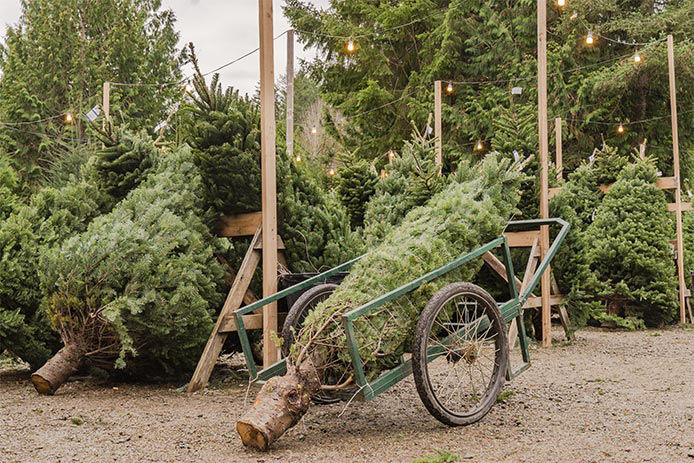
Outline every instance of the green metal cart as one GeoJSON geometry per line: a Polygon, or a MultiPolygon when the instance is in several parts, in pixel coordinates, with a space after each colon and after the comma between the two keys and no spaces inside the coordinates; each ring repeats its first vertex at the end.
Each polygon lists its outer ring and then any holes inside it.
{"type": "MultiPolygon", "coordinates": [[[[356,398],[368,401],[413,373],[419,396],[431,414],[440,421],[451,426],[471,424],[482,418],[494,404],[506,378],[512,379],[530,366],[530,360],[523,320],[522,308],[539,282],[569,231],[570,225],[560,218],[508,222],[507,231],[535,229],[544,226],[559,226],[558,230],[547,253],[521,293],[517,287],[507,237],[501,236],[445,265],[399,287],[347,313],[342,316],[353,369],[354,387],[340,393],[331,392],[317,396],[319,402],[356,398]],[[468,262],[501,247],[511,299],[498,304],[488,292],[476,285],[466,282],[452,283],[439,290],[421,312],[410,356],[402,356],[399,365],[369,382],[366,377],[355,334],[354,321],[383,305],[407,294],[421,286],[454,270],[468,262]],[[516,318],[523,363],[514,370],[510,366],[506,325],[516,318]]],[[[284,324],[284,356],[293,340],[293,327],[298,328],[309,310],[330,295],[337,285],[321,284],[331,275],[349,270],[360,258],[356,258],[330,270],[235,311],[238,330],[251,381],[262,382],[287,371],[286,358],[259,372],[255,363],[242,316],[289,295],[310,288],[294,304],[284,324]]]]}

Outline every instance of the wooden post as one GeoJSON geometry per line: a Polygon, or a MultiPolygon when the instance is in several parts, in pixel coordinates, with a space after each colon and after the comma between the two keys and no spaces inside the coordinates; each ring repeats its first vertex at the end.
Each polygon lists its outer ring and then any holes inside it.
{"type": "Polygon", "coordinates": [[[103,118],[102,127],[105,131],[110,121],[110,82],[107,81],[103,83],[102,100],[103,118]]]}
{"type": "Polygon", "coordinates": [[[646,155],[646,141],[645,139],[640,143],[639,148],[639,156],[641,160],[645,159],[646,155]]]}
{"type": "MultiPolygon", "coordinates": [[[[549,218],[548,195],[548,127],[547,104],[547,59],[546,18],[547,0],[538,0],[537,5],[538,67],[538,122],[540,169],[540,212],[541,218],[549,218]]],[[[542,274],[541,285],[542,319],[542,339],[543,347],[551,346],[550,271],[549,268],[542,274]]],[[[541,229],[541,250],[543,258],[549,248],[549,227],[544,225],[541,229]]]]}
{"type": "MultiPolygon", "coordinates": [[[[273,9],[272,0],[259,0],[260,60],[261,140],[262,192],[262,250],[263,296],[267,297],[277,292],[277,261],[278,257],[277,244],[277,211],[275,138],[276,134],[274,96],[274,55],[273,32],[273,9]]],[[[270,303],[263,308],[263,358],[264,368],[277,361],[277,350],[274,341],[277,331],[277,303],[270,303]]]]}
{"type": "Polygon", "coordinates": [[[294,59],[295,61],[294,52],[294,30],[290,29],[287,33],[287,58],[286,81],[286,148],[289,159],[294,159],[294,59]]]}
{"type": "Polygon", "coordinates": [[[560,116],[555,119],[555,133],[556,155],[556,159],[557,181],[561,181],[563,177],[563,165],[562,142],[562,120],[560,116]]]}
{"type": "Polygon", "coordinates": [[[684,324],[686,322],[685,313],[685,289],[684,266],[684,255],[682,229],[681,181],[680,174],[677,109],[674,54],[674,45],[672,35],[668,35],[667,39],[668,49],[668,62],[672,133],[674,174],[676,185],[675,193],[676,217],[677,264],[679,283],[680,323],[684,324]]]}
{"type": "Polygon", "coordinates": [[[434,120],[435,150],[435,160],[436,164],[439,168],[439,176],[442,172],[442,133],[441,112],[442,100],[442,84],[440,80],[436,80],[435,83],[435,97],[434,120]]]}

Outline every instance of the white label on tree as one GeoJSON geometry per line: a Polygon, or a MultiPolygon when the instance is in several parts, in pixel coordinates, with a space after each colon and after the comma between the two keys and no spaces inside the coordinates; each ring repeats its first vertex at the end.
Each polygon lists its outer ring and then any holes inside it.
{"type": "Polygon", "coordinates": [[[154,128],[154,132],[158,132],[164,128],[168,126],[168,122],[165,120],[161,122],[154,128]]]}
{"type": "Polygon", "coordinates": [[[96,120],[100,114],[100,107],[101,106],[97,105],[90,110],[90,111],[85,114],[86,119],[90,122],[92,122],[96,120]]]}
{"type": "Polygon", "coordinates": [[[522,87],[513,87],[511,91],[512,95],[521,95],[523,90],[522,87]]]}

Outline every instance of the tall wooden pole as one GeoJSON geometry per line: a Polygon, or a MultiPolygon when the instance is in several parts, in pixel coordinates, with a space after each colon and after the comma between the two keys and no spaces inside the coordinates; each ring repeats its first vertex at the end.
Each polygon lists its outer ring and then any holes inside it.
{"type": "Polygon", "coordinates": [[[676,182],[675,196],[676,210],[676,218],[677,264],[679,283],[680,323],[684,324],[686,322],[685,313],[685,287],[682,227],[681,183],[680,174],[679,144],[678,139],[678,127],[674,54],[674,44],[672,35],[668,35],[667,39],[668,49],[668,60],[669,78],[672,132],[674,174],[676,182]]]}
{"type": "Polygon", "coordinates": [[[557,181],[561,181],[563,177],[563,164],[562,141],[562,120],[560,116],[555,119],[555,133],[556,155],[556,169],[557,181]]]}
{"type": "MultiPolygon", "coordinates": [[[[278,257],[277,244],[277,210],[275,134],[276,136],[274,94],[273,6],[271,0],[259,0],[260,58],[261,141],[262,191],[262,246],[263,296],[267,297],[277,292],[277,261],[278,257]]],[[[277,331],[277,303],[270,303],[263,308],[263,358],[264,368],[277,361],[277,350],[274,341],[277,331]]]]}
{"type": "Polygon", "coordinates": [[[435,153],[435,162],[439,169],[439,175],[441,175],[442,169],[442,124],[441,120],[442,94],[442,85],[440,80],[436,80],[434,84],[435,99],[434,118],[435,153]]]}
{"type": "MultiPolygon", "coordinates": [[[[547,57],[546,20],[547,0],[538,0],[537,5],[538,71],[538,121],[540,172],[540,214],[542,219],[549,218],[548,195],[548,127],[547,104],[547,57]]],[[[542,342],[544,348],[551,345],[550,269],[549,268],[542,274],[541,285],[542,323],[542,342]]],[[[541,251],[544,258],[549,248],[549,227],[544,225],[541,229],[541,251]]]]}
{"type": "Polygon", "coordinates": [[[104,115],[102,124],[102,128],[105,130],[110,121],[110,82],[106,81],[103,85],[102,96],[102,107],[104,115]]]}
{"type": "Polygon", "coordinates": [[[287,33],[287,58],[286,81],[286,148],[289,159],[294,159],[294,59],[295,61],[294,52],[295,43],[294,38],[294,30],[290,29],[287,33]]]}

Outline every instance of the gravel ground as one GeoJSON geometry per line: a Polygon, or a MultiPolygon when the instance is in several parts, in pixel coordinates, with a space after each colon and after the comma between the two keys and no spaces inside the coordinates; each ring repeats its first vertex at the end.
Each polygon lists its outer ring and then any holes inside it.
{"type": "Polygon", "coordinates": [[[29,384],[27,371],[0,371],[0,462],[268,462],[408,462],[441,449],[460,455],[461,462],[694,462],[694,331],[677,328],[672,330],[636,332],[579,331],[573,343],[562,343],[551,349],[533,348],[533,367],[505,387],[506,401],[496,404],[482,422],[463,428],[448,428],[432,418],[421,404],[411,378],[370,402],[352,403],[340,417],[344,404],[311,408],[304,421],[285,435],[268,454],[246,451],[234,431],[235,421],[243,409],[246,389],[240,376],[219,382],[204,392],[191,395],[176,391],[175,385],[137,385],[74,381],[63,387],[55,397],[39,397],[29,384]]]}

